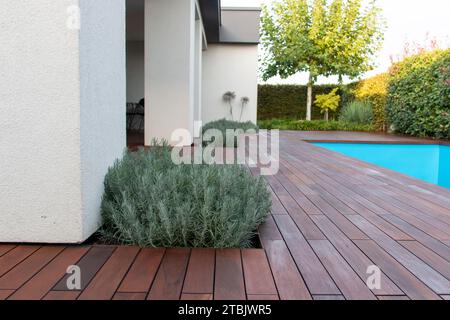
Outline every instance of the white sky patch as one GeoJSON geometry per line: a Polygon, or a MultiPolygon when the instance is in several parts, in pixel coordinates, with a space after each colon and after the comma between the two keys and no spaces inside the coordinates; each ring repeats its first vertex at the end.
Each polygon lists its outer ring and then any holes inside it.
{"type": "MultiPolygon", "coordinates": [[[[377,68],[364,76],[368,76],[380,73],[386,71],[390,65],[390,57],[400,55],[403,51],[404,45],[406,42],[423,44],[427,38],[437,40],[441,47],[450,47],[450,20],[449,16],[450,8],[450,0],[378,0],[378,4],[383,10],[383,15],[387,23],[387,27],[383,49],[376,55],[375,60],[377,68]]],[[[255,7],[260,6],[263,2],[269,4],[273,0],[222,0],[222,6],[243,7],[255,7]]],[[[276,83],[303,84],[307,83],[307,74],[298,74],[287,79],[272,78],[267,83],[276,83]]],[[[337,79],[332,77],[330,78],[320,78],[318,83],[333,83],[337,79]]]]}

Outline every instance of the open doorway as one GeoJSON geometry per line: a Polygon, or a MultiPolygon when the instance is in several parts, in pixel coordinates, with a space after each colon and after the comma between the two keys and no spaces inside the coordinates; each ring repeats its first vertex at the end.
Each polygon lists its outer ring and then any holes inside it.
{"type": "Polygon", "coordinates": [[[126,3],[126,53],[127,75],[127,104],[126,108],[127,116],[127,145],[131,148],[135,148],[144,145],[145,109],[145,102],[144,98],[145,94],[145,47],[144,43],[145,33],[145,0],[127,0],[126,3]]]}

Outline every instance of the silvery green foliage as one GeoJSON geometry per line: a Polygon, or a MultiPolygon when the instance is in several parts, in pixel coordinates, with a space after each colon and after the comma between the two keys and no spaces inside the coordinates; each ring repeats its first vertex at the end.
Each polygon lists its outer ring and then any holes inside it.
{"type": "Polygon", "coordinates": [[[367,101],[354,101],[345,105],[341,111],[339,119],[340,121],[350,123],[364,125],[369,125],[373,123],[373,108],[371,103],[367,101]]]}
{"type": "Polygon", "coordinates": [[[244,248],[249,247],[258,227],[265,219],[271,208],[270,195],[263,179],[252,176],[247,169],[238,165],[192,165],[188,164],[177,166],[172,163],[170,156],[170,148],[165,145],[152,147],[150,151],[141,150],[136,153],[128,153],[110,169],[105,178],[105,191],[102,203],[103,226],[100,232],[105,241],[119,244],[158,247],[208,247],[219,248],[240,247],[244,248]]]}
{"type": "MultiPolygon", "coordinates": [[[[259,131],[259,127],[250,121],[246,122],[242,122],[232,121],[224,119],[213,121],[206,124],[202,127],[202,136],[209,130],[217,130],[221,132],[223,138],[222,141],[222,145],[214,142],[214,145],[226,147],[233,147],[233,145],[229,146],[226,145],[227,139],[227,134],[233,133],[233,131],[237,131],[246,133],[255,132],[255,133],[259,131]]],[[[238,141],[237,136],[234,140],[234,147],[237,147],[238,141]]],[[[204,145],[210,144],[210,141],[204,141],[204,145]]]]}

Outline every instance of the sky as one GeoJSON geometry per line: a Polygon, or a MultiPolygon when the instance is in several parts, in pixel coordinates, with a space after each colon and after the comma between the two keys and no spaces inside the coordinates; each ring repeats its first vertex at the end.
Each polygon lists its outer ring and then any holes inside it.
{"type": "MultiPolygon", "coordinates": [[[[425,43],[427,39],[436,39],[441,47],[450,47],[450,0],[378,0],[378,5],[383,9],[383,16],[387,24],[387,29],[385,33],[385,39],[383,47],[379,53],[374,58],[377,68],[363,76],[364,77],[377,74],[386,71],[390,65],[390,56],[397,56],[402,53],[405,43],[410,42],[425,43]]],[[[250,7],[259,6],[263,3],[269,3],[274,0],[222,0],[222,6],[250,7]]],[[[299,74],[287,79],[271,78],[268,83],[306,84],[307,80],[306,74],[299,74]]],[[[332,83],[336,81],[336,78],[320,78],[318,83],[332,83]]]]}

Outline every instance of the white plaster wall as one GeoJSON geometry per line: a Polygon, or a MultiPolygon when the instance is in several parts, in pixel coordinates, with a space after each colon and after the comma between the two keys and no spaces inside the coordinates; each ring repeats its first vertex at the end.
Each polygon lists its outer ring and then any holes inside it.
{"type": "Polygon", "coordinates": [[[107,168],[122,151],[125,144],[125,77],[124,2],[120,0],[22,0],[18,1],[1,1],[0,6],[0,74],[2,78],[0,91],[0,242],[29,242],[74,243],[84,241],[98,227],[103,178],[107,168]],[[82,26],[81,31],[67,28],[68,6],[81,5],[82,26]]]}
{"type": "MultiPolygon", "coordinates": [[[[165,139],[173,144],[178,142],[171,139],[174,130],[181,129],[187,129],[192,135],[194,116],[194,101],[195,37],[195,0],[146,0],[145,5],[145,85],[145,144],[149,145],[154,138],[165,139]]],[[[191,144],[192,139],[186,143],[191,144]]]]}
{"type": "Polygon", "coordinates": [[[79,34],[77,30],[69,30],[66,26],[68,6],[78,2],[69,0],[21,0],[21,1],[0,1],[0,205],[0,242],[74,242],[82,240],[80,154],[80,93],[78,48],[79,34]]]}
{"type": "Polygon", "coordinates": [[[125,7],[125,0],[80,0],[81,16],[80,49],[81,113],[81,156],[83,232],[82,237],[86,240],[100,225],[100,207],[103,190],[103,183],[108,167],[112,165],[116,159],[121,157],[126,147],[126,92],[125,7]]]}
{"type": "Polygon", "coordinates": [[[194,138],[199,137],[201,133],[202,109],[202,96],[201,92],[202,86],[202,70],[203,38],[203,31],[201,19],[197,19],[195,23],[195,69],[194,76],[195,74],[194,93],[195,96],[194,101],[194,138]]]}
{"type": "Polygon", "coordinates": [[[202,106],[203,123],[206,123],[223,118],[230,118],[228,105],[222,101],[222,97],[225,92],[230,91],[234,91],[237,96],[234,106],[234,118],[238,122],[240,114],[240,98],[244,96],[249,97],[250,101],[243,113],[242,121],[251,121],[256,123],[257,119],[257,77],[258,45],[234,44],[208,44],[208,50],[203,52],[202,106]]]}
{"type": "Polygon", "coordinates": [[[145,86],[144,82],[145,76],[145,50],[143,41],[128,41],[127,44],[127,58],[126,56],[127,64],[127,102],[133,102],[138,103],[145,95],[145,86]]]}

